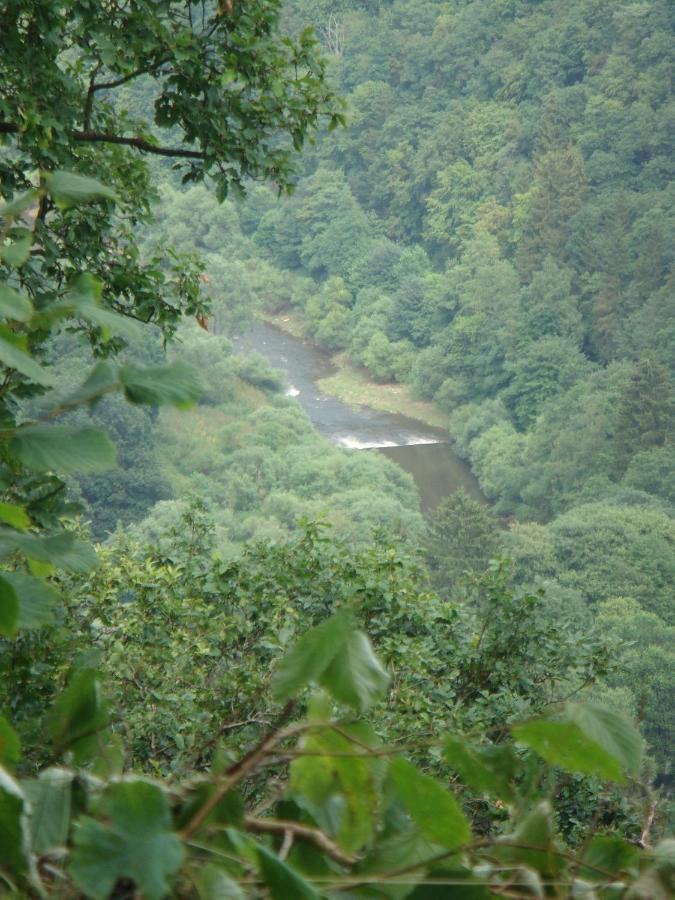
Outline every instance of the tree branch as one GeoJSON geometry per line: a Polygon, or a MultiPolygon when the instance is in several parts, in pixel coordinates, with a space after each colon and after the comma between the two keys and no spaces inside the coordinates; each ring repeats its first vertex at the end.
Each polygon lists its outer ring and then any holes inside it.
{"type": "Polygon", "coordinates": [[[140,67],[129,74],[108,82],[100,82],[93,85],[93,91],[97,91],[107,89],[113,89],[126,83],[141,75],[150,73],[155,71],[163,65],[171,60],[171,56],[167,56],[157,62],[149,66],[140,67]]]}
{"type": "MultiPolygon", "coordinates": [[[[156,145],[145,139],[138,137],[127,137],[115,134],[90,131],[72,131],[71,136],[74,140],[82,142],[93,142],[106,143],[129,146],[142,152],[163,156],[205,160],[209,155],[205,152],[176,147],[167,147],[156,145]]],[[[0,122],[0,134],[14,134],[19,133],[19,128],[15,123],[5,122],[0,122]]]]}
{"type": "Polygon", "coordinates": [[[338,863],[345,866],[351,866],[357,862],[357,858],[344,853],[335,842],[319,829],[292,821],[284,820],[261,818],[250,815],[245,815],[245,825],[247,830],[260,834],[274,834],[283,835],[290,834],[297,839],[312,843],[338,863]]]}

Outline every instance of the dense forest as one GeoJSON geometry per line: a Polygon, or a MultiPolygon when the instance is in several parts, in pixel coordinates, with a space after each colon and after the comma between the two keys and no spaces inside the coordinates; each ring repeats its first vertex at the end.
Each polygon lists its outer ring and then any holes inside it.
{"type": "Polygon", "coordinates": [[[673,5],[667,0],[302,0],[115,2],[0,0],[0,483],[0,896],[253,898],[667,898],[675,887],[673,776],[675,733],[675,377],[673,5]],[[324,389],[363,403],[385,390],[410,417],[425,409],[475,474],[482,496],[448,488],[425,514],[412,476],[382,454],[341,448],[318,432],[283,375],[237,340],[262,318],[329,354],[336,374],[324,389]]]}

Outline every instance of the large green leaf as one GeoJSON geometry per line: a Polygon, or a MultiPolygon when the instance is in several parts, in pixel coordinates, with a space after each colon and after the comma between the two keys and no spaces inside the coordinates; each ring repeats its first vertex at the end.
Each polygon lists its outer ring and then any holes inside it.
{"type": "Polygon", "coordinates": [[[79,428],[62,425],[32,425],[18,430],[10,443],[10,449],[24,465],[37,471],[55,471],[61,473],[90,473],[108,470],[116,465],[116,454],[114,446],[106,434],[98,429],[90,427],[79,428]]]}
{"type": "Polygon", "coordinates": [[[0,259],[9,266],[19,268],[28,260],[33,242],[33,235],[30,230],[23,228],[18,228],[13,230],[13,239],[11,243],[7,244],[0,244],[0,259]]]}
{"type": "Polygon", "coordinates": [[[59,601],[59,595],[57,591],[42,579],[31,576],[21,572],[6,572],[3,577],[7,579],[14,589],[19,600],[19,616],[18,627],[27,629],[38,628],[53,623],[55,610],[59,601]]]}
{"type": "Polygon", "coordinates": [[[513,844],[494,852],[499,858],[513,862],[547,875],[557,874],[564,866],[564,859],[556,851],[553,811],[549,800],[541,800],[527,812],[526,816],[521,820],[513,834],[508,834],[498,838],[496,844],[513,844]]]}
{"type": "Polygon", "coordinates": [[[419,830],[427,839],[449,850],[454,850],[467,842],[471,834],[468,822],[454,796],[432,777],[421,773],[408,761],[400,757],[392,761],[389,771],[390,777],[403,804],[419,830]]]}
{"type": "Polygon", "coordinates": [[[171,829],[171,817],[167,799],[160,787],[143,779],[131,779],[110,785],[106,790],[100,809],[103,822],[87,817],[80,822],[75,832],[74,846],[69,869],[75,882],[87,896],[97,900],[107,900],[119,878],[130,878],[147,900],[159,900],[170,893],[170,879],[180,868],[184,855],[182,843],[171,829]]]}
{"type": "Polygon", "coordinates": [[[32,304],[26,295],[9,286],[6,282],[0,280],[0,316],[10,320],[25,322],[30,318],[33,312],[32,304]]]}
{"type": "Polygon", "coordinates": [[[344,643],[348,635],[354,628],[353,616],[350,610],[343,608],[333,616],[306,632],[291,651],[282,659],[272,683],[272,689],[275,699],[282,702],[294,697],[307,685],[318,680],[344,643]]]}
{"type": "Polygon", "coordinates": [[[51,173],[46,173],[44,179],[46,189],[54,198],[58,206],[63,208],[95,200],[104,199],[116,202],[118,198],[114,191],[93,178],[79,175],[62,170],[58,170],[51,173]]]}
{"type": "Polygon", "coordinates": [[[0,635],[11,638],[14,637],[19,626],[20,604],[19,599],[13,586],[6,578],[0,576],[0,635]]]}
{"type": "Polygon", "coordinates": [[[623,783],[625,780],[620,761],[587,736],[573,721],[557,721],[545,719],[539,719],[512,726],[512,732],[516,740],[531,748],[550,764],[558,766],[572,772],[590,774],[623,783]]]}
{"type": "Polygon", "coordinates": [[[9,723],[4,717],[0,715],[0,765],[8,769],[14,769],[20,758],[21,750],[21,746],[20,741],[16,733],[9,723]]]}
{"type": "Polygon", "coordinates": [[[587,737],[597,743],[621,763],[629,773],[635,774],[639,771],[644,748],[644,742],[639,732],[623,714],[603,704],[595,702],[569,703],[566,708],[566,714],[569,719],[577,724],[587,737]]]}
{"type": "Polygon", "coordinates": [[[0,363],[9,368],[17,371],[38,384],[49,385],[53,382],[53,375],[42,367],[21,347],[19,343],[4,326],[0,326],[0,363]]]}
{"type": "Polygon", "coordinates": [[[467,741],[450,735],[444,742],[444,755],[447,762],[459,775],[466,784],[479,792],[496,795],[508,802],[513,798],[513,788],[510,780],[515,771],[515,760],[510,748],[506,747],[492,748],[480,748],[471,746],[467,741]]]}
{"type": "Polygon", "coordinates": [[[200,900],[245,900],[244,892],[234,880],[222,869],[214,865],[210,864],[203,867],[200,871],[197,886],[200,900]]]}
{"type": "Polygon", "coordinates": [[[75,572],[87,572],[97,564],[96,554],[92,546],[77,539],[70,532],[60,532],[52,535],[20,534],[8,529],[0,528],[0,559],[18,551],[29,559],[51,564],[56,567],[75,572]]]}
{"type": "Polygon", "coordinates": [[[261,875],[273,900],[314,900],[320,900],[320,894],[292,868],[263,846],[258,847],[258,857],[261,875]]]}
{"type": "Polygon", "coordinates": [[[67,303],[73,303],[73,313],[102,328],[105,337],[113,335],[131,340],[142,335],[142,325],[138,322],[117,313],[101,305],[102,290],[103,286],[101,281],[89,273],[83,273],[76,278],[65,298],[67,303]]]}
{"type": "Polygon", "coordinates": [[[92,669],[84,669],[74,673],[67,687],[60,695],[50,717],[49,731],[58,753],[71,748],[81,760],[89,755],[97,734],[109,725],[109,713],[102,691],[99,673],[92,669]]]}
{"type": "Polygon", "coordinates": [[[596,835],[590,841],[583,854],[583,865],[579,871],[580,877],[589,880],[599,880],[606,881],[607,875],[602,873],[611,873],[617,877],[628,871],[637,871],[639,864],[639,851],[635,846],[617,836],[611,835],[596,835]]]}
{"type": "Polygon", "coordinates": [[[309,755],[300,756],[293,761],[290,768],[290,787],[300,803],[307,807],[322,829],[333,836],[347,852],[357,851],[371,839],[373,832],[378,800],[371,764],[365,757],[349,756],[350,753],[363,752],[346,737],[331,729],[307,735],[300,744],[300,750],[309,755]]]}
{"type": "Polygon", "coordinates": [[[127,399],[133,403],[155,405],[171,405],[181,408],[187,408],[194,404],[205,392],[204,383],[196,370],[182,361],[177,361],[168,365],[159,367],[150,367],[124,366],[120,371],[120,379],[127,399]]]}
{"type": "Polygon", "coordinates": [[[337,699],[361,711],[365,709],[384,695],[389,683],[389,676],[379,663],[365,634],[360,631],[351,631],[347,636],[330,663],[319,677],[319,683],[337,699]]]}
{"type": "Polygon", "coordinates": [[[0,218],[6,219],[9,218],[15,219],[32,206],[36,205],[39,200],[40,194],[37,189],[31,189],[19,195],[18,195],[8,202],[0,204],[0,218]]]}
{"type": "Polygon", "coordinates": [[[52,768],[41,772],[38,779],[23,780],[22,787],[31,807],[30,828],[33,849],[39,856],[51,850],[66,845],[70,822],[73,773],[65,769],[52,768]]]}
{"type": "Polygon", "coordinates": [[[0,868],[12,874],[24,874],[30,869],[30,841],[27,818],[27,808],[24,795],[19,785],[4,768],[0,765],[0,868]]]}
{"type": "Polygon", "coordinates": [[[0,502],[0,522],[10,525],[20,531],[26,531],[31,523],[30,518],[24,509],[20,506],[3,502],[0,502]]]}

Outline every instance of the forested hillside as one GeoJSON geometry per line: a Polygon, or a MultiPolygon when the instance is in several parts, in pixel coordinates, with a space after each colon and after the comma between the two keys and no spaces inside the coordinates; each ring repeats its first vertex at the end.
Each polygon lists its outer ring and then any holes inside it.
{"type": "Polygon", "coordinates": [[[532,897],[667,900],[675,889],[673,777],[675,730],[675,379],[674,8],[669,0],[142,0],[127,4],[79,0],[0,0],[0,897],[310,900],[532,897]],[[290,329],[331,356],[337,375],[319,386],[362,400],[387,389],[398,409],[447,423],[452,446],[472,468],[474,495],[444,487],[424,517],[413,478],[382,454],[338,447],[316,430],[282,375],[237,340],[260,316],[290,329]]]}

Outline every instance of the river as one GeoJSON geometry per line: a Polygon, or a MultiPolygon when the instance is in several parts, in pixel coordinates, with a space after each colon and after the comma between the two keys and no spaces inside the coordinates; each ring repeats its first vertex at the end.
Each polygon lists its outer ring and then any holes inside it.
{"type": "Polygon", "coordinates": [[[382,453],[412,475],[419,491],[422,509],[426,511],[433,509],[441,499],[461,487],[478,499],[484,499],[477,482],[466,463],[453,452],[448,433],[411,418],[358,405],[352,405],[322,393],[316,385],[319,380],[336,372],[330,356],[313,345],[294,337],[267,323],[258,323],[251,331],[233,341],[239,354],[256,351],[266,358],[273,367],[283,372],[289,386],[286,394],[295,398],[305,411],[317,430],[334,443],[350,450],[382,453]]]}

